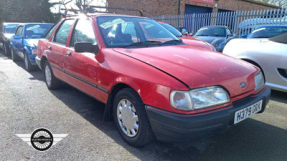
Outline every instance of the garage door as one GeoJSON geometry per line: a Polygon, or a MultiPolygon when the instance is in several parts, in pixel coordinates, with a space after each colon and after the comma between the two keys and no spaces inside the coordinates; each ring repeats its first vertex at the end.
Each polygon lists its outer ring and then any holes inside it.
{"type": "Polygon", "coordinates": [[[204,7],[197,6],[191,5],[185,5],[185,14],[189,14],[200,13],[212,13],[212,8],[204,7]]]}

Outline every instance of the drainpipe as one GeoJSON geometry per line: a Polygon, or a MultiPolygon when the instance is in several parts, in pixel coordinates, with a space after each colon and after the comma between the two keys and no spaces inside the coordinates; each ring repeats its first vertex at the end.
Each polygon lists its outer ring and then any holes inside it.
{"type": "Polygon", "coordinates": [[[180,24],[180,20],[181,10],[181,0],[179,0],[178,14],[178,27],[180,27],[179,24],[180,24]]]}

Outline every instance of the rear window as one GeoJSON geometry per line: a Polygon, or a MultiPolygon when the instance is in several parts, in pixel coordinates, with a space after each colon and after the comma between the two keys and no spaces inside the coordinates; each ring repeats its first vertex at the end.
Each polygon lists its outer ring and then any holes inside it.
{"type": "Polygon", "coordinates": [[[271,38],[277,36],[286,32],[287,32],[287,26],[285,27],[262,27],[258,28],[251,32],[253,33],[249,34],[248,38],[271,38]]]}
{"type": "Polygon", "coordinates": [[[57,32],[54,39],[54,42],[56,42],[63,45],[66,45],[67,39],[71,28],[75,20],[65,20],[60,27],[57,32]]]}

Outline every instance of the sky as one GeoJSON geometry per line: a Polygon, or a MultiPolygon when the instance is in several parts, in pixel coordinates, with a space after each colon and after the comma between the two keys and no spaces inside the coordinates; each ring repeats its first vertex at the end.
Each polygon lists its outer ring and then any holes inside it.
{"type": "MultiPolygon", "coordinates": [[[[101,6],[105,6],[106,2],[107,4],[106,0],[93,0],[91,4],[89,5],[101,6]]],[[[68,9],[69,8],[73,7],[74,9],[78,9],[77,8],[75,4],[76,0],[73,0],[72,2],[66,5],[68,9]]],[[[59,9],[60,5],[56,5],[56,6],[51,8],[51,12],[55,13],[59,13],[59,9]]],[[[59,2],[59,0],[49,0],[49,2],[59,2]]],[[[64,8],[63,6],[60,8],[64,8]]],[[[65,11],[60,11],[63,12],[65,11]]],[[[69,0],[65,0],[67,1],[69,0]]]]}

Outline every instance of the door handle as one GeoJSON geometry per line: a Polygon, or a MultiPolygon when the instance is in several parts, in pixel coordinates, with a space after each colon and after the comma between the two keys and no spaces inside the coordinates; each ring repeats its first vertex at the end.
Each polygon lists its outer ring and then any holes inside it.
{"type": "Polygon", "coordinates": [[[71,52],[69,51],[68,50],[66,54],[69,56],[71,55],[71,52]]]}
{"type": "Polygon", "coordinates": [[[53,48],[50,46],[48,46],[48,49],[51,50],[53,48]]]}

